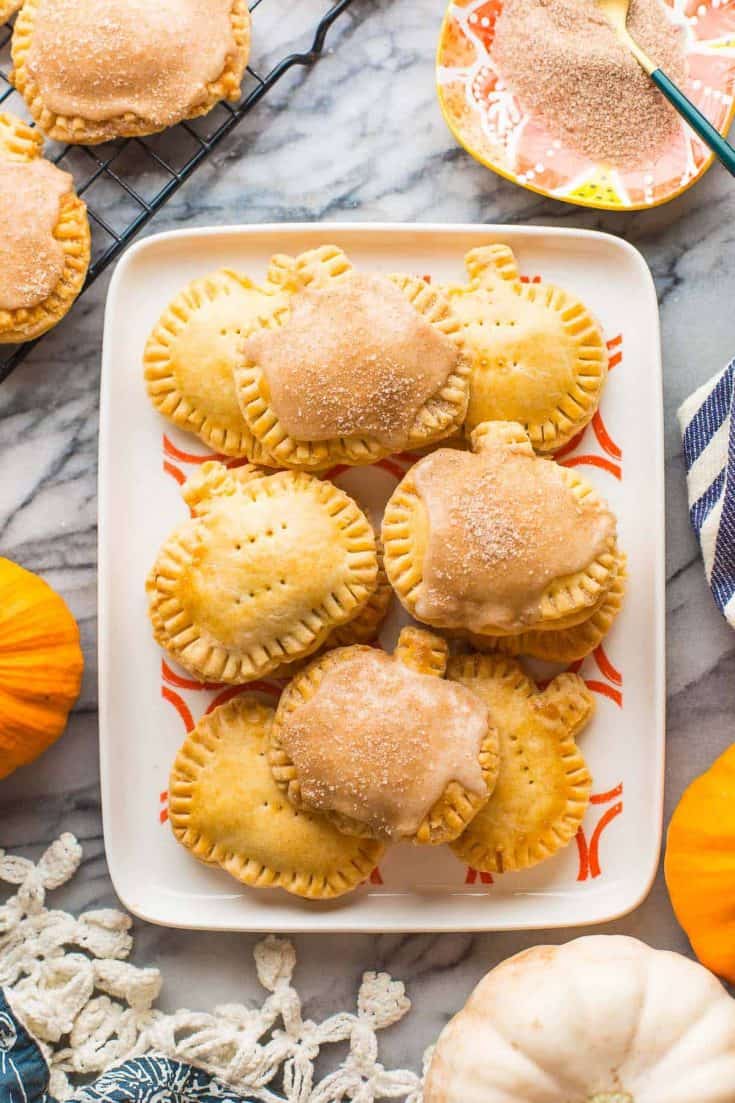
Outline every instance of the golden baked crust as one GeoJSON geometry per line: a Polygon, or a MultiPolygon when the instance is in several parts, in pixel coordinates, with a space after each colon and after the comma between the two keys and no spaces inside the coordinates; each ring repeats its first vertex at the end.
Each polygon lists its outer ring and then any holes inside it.
{"type": "MultiPolygon", "coordinates": [[[[525,513],[520,497],[513,502],[495,501],[496,483],[485,481],[483,493],[490,499],[480,498],[480,479],[487,480],[487,472],[478,466],[477,484],[470,455],[442,450],[420,460],[405,476],[386,505],[382,528],[386,573],[401,603],[412,616],[436,627],[474,632],[477,636],[518,636],[518,628],[499,623],[483,622],[481,630],[466,622],[466,606],[440,611],[430,617],[421,604],[431,537],[429,514],[416,482],[423,466],[448,456],[462,457],[463,490],[476,501],[478,517],[458,506],[456,556],[466,576],[470,561],[464,558],[462,542],[474,536],[472,528],[478,520],[491,526],[497,513],[500,550],[492,569],[502,578],[511,562],[523,563],[530,554],[530,540],[551,521],[528,513],[529,532],[521,540],[515,531],[507,531],[510,506],[517,506],[520,517],[525,513]]],[[[614,524],[582,570],[547,578],[548,560],[539,564],[539,598],[533,621],[524,620],[524,627],[561,630],[586,620],[599,605],[615,577],[618,563],[614,524]]],[[[472,435],[472,448],[481,461],[489,449],[502,456],[522,457],[529,463],[522,479],[532,490],[540,472],[557,472],[560,487],[565,487],[571,502],[593,515],[610,516],[600,496],[576,472],[556,465],[547,468],[553,461],[536,456],[521,425],[493,421],[477,428],[472,435]]],[[[489,541],[493,534],[482,529],[480,536],[489,541]]],[[[537,513],[545,508],[545,501],[533,505],[537,513]]]]}
{"type": "Polygon", "coordinates": [[[240,85],[250,52],[251,19],[246,0],[232,0],[231,25],[234,49],[227,57],[219,77],[207,85],[205,99],[188,110],[184,108],[180,117],[161,125],[130,112],[101,121],[79,117],[71,117],[55,113],[46,105],[41,88],[29,71],[28,60],[37,19],[43,18],[43,0],[25,0],[15,23],[11,47],[13,67],[10,79],[23,97],[32,116],[46,135],[60,142],[92,145],[122,137],[141,136],[157,132],[185,118],[193,118],[206,114],[221,100],[238,101],[241,93],[240,85]]]}
{"type": "MultiPolygon", "coordinates": [[[[364,605],[347,622],[332,629],[323,645],[323,650],[373,642],[377,637],[389,610],[393,593],[385,571],[382,544],[376,539],[377,574],[375,587],[364,605]]],[[[216,461],[207,461],[186,482],[182,488],[182,496],[189,507],[192,516],[203,516],[220,497],[236,493],[240,485],[254,478],[260,478],[271,473],[248,463],[231,469],[216,461]]],[[[271,672],[274,677],[281,678],[291,677],[307,663],[313,660],[317,655],[312,655],[284,663],[271,672]]]]}
{"type": "Polygon", "coordinates": [[[345,624],[363,609],[376,587],[377,565],[375,539],[369,523],[354,501],[332,484],[302,473],[286,472],[266,475],[249,465],[229,470],[219,463],[207,463],[183,490],[194,517],[175,529],[161,549],[146,585],[155,640],[198,679],[239,684],[251,681],[318,650],[335,627],[345,624]]]}
{"type": "Polygon", "coordinates": [[[365,605],[355,617],[344,625],[336,628],[331,632],[325,644],[325,648],[331,648],[371,643],[376,639],[389,611],[393,593],[385,571],[383,550],[380,540],[376,540],[378,567],[376,587],[365,605]]]}
{"type": "Polygon", "coordinates": [[[574,838],[581,823],[589,801],[592,780],[574,739],[594,715],[594,700],[581,677],[567,672],[558,676],[541,692],[515,660],[499,656],[473,655],[455,657],[449,662],[448,677],[461,683],[484,700],[498,728],[500,743],[500,767],[497,782],[489,801],[451,847],[460,859],[479,871],[497,873],[527,868],[551,857],[574,838]]]}
{"type": "Polygon", "coordinates": [[[470,284],[444,287],[454,312],[461,320],[467,352],[473,363],[466,427],[469,432],[484,421],[512,421],[522,424],[537,452],[555,452],[588,424],[598,406],[607,374],[608,354],[601,328],[581,301],[562,289],[547,283],[521,283],[516,259],[509,246],[494,244],[473,249],[465,258],[470,284]]]}
{"type": "Polygon", "coordinates": [[[626,557],[623,553],[618,553],[619,565],[612,583],[590,616],[583,622],[565,629],[526,632],[520,635],[494,638],[468,634],[469,641],[480,650],[491,650],[510,656],[525,655],[551,662],[573,662],[582,659],[593,652],[607,635],[624,604],[627,574],[626,557]]]}
{"type": "Polygon", "coordinates": [[[322,245],[306,251],[298,255],[296,259],[296,270],[302,286],[309,286],[314,285],[323,287],[334,281],[346,278],[354,271],[354,266],[344,251],[336,245],[322,245]]]}
{"type": "MultiPolygon", "coordinates": [[[[365,432],[316,440],[296,439],[290,435],[273,406],[266,376],[260,364],[248,354],[234,374],[243,415],[254,435],[282,466],[297,469],[318,470],[337,463],[356,465],[373,463],[382,457],[403,448],[419,448],[451,435],[460,428],[465,416],[468,392],[470,366],[461,349],[459,325],[451,313],[446,298],[423,280],[404,275],[393,275],[387,278],[400,290],[419,316],[456,345],[454,365],[443,383],[420,407],[405,439],[395,447],[365,432]]],[[[344,288],[345,280],[362,278],[337,246],[323,246],[296,257],[296,268],[303,292],[315,289],[327,296],[322,301],[325,311],[329,305],[329,289],[344,288]]],[[[284,311],[272,320],[271,328],[287,331],[290,321],[290,311],[284,311]]],[[[335,332],[335,340],[341,335],[341,329],[335,332]]]]}
{"type": "MultiPolygon", "coordinates": [[[[63,251],[63,271],[50,294],[36,305],[11,309],[0,309],[0,343],[18,343],[34,339],[49,330],[66,315],[82,288],[90,261],[90,232],[85,203],[71,190],[60,199],[58,220],[53,235],[63,251]]],[[[27,164],[42,157],[43,141],[42,135],[14,116],[0,112],[0,161],[27,164]]]]}
{"type": "Polygon", "coordinates": [[[376,587],[367,602],[357,614],[345,624],[333,629],[319,651],[308,656],[282,665],[272,672],[272,677],[279,679],[290,679],[325,652],[341,647],[372,643],[376,640],[390,608],[393,592],[384,569],[382,548],[380,541],[376,541],[378,564],[378,570],[376,587]]]}
{"type": "MultiPolygon", "coordinates": [[[[294,678],[281,697],[271,735],[270,760],[275,779],[296,808],[315,808],[316,802],[339,830],[347,834],[387,839],[408,838],[419,844],[438,845],[457,837],[487,800],[494,785],[498,764],[498,736],[471,696],[451,701],[457,723],[467,725],[461,737],[471,744],[469,750],[458,743],[430,790],[436,797],[427,803],[424,780],[439,758],[441,739],[450,742],[454,735],[445,726],[436,744],[419,699],[415,695],[402,706],[400,685],[388,696],[380,688],[381,670],[403,671],[411,693],[423,694],[429,688],[428,675],[442,686],[448,651],[444,639],[411,626],[402,630],[393,659],[368,647],[352,646],[333,651],[314,661],[294,678]],[[333,674],[347,671],[350,696],[356,699],[325,747],[307,748],[304,757],[294,750],[305,707],[317,697],[334,691],[333,674]],[[367,682],[380,696],[380,708],[385,716],[393,703],[401,713],[400,732],[396,739],[395,724],[377,737],[368,718],[366,729],[360,723],[360,710],[367,707],[371,716],[376,706],[361,699],[361,665],[366,667],[367,682]],[[471,788],[460,779],[465,754],[472,756],[480,786],[471,788]],[[418,789],[420,810],[408,828],[400,817],[415,798],[418,789]],[[293,755],[302,762],[311,762],[306,773],[300,772],[293,755]],[[360,811],[350,815],[341,805],[346,801],[360,811]],[[374,757],[372,742],[381,743],[374,757]],[[412,721],[421,728],[415,737],[412,721]]],[[[429,707],[439,713],[445,702],[432,700],[429,707]]]]}
{"type": "Polygon", "coordinates": [[[234,457],[246,457],[254,463],[269,464],[269,455],[252,434],[240,411],[234,386],[233,373],[242,340],[275,313],[287,306],[288,257],[274,258],[267,281],[259,287],[247,277],[226,268],[193,281],[173,299],[156,324],[146,344],[143,360],[147,392],[157,410],[179,427],[194,433],[206,444],[218,453],[234,457]]]}
{"type": "Polygon", "coordinates": [[[7,22],[12,16],[21,6],[23,0],[0,0],[0,23],[7,22]]]}
{"type": "Polygon", "coordinates": [[[379,842],[342,836],[325,818],[294,810],[274,782],[267,761],[268,736],[274,712],[252,696],[243,693],[202,718],[184,742],[172,767],[169,790],[169,818],[176,839],[200,861],[217,865],[243,884],[259,888],[278,887],[298,896],[314,900],[334,898],[354,889],[371,874],[385,850],[379,842]]]}

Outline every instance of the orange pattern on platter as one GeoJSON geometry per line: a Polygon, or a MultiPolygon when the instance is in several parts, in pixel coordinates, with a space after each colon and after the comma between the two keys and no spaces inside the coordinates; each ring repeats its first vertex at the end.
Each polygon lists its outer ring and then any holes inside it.
{"type": "Polygon", "coordinates": [[[608,684],[608,683],[593,679],[585,679],[586,685],[590,690],[606,697],[613,701],[618,707],[623,708],[623,696],[622,691],[608,684]]]}
{"type": "Polygon", "coordinates": [[[164,659],[161,660],[161,675],[164,681],[179,688],[193,690],[197,691],[202,690],[215,691],[224,688],[224,683],[211,683],[203,682],[187,677],[181,675],[172,669],[164,659]]]}
{"type": "Polygon", "coordinates": [[[163,470],[176,481],[178,485],[182,485],[186,481],[186,477],[179,467],[167,460],[164,460],[163,465],[163,470]]]}
{"type": "Polygon", "coordinates": [[[185,463],[199,465],[205,462],[213,460],[222,460],[225,458],[216,453],[192,453],[182,450],[175,446],[168,436],[164,433],[163,438],[163,446],[164,454],[169,457],[185,463]]]}
{"type": "Polygon", "coordinates": [[[187,734],[192,731],[195,725],[191,712],[187,704],[178,693],[164,685],[161,688],[161,697],[172,704],[182,721],[187,734]]]}
{"type": "MultiPolygon", "coordinates": [[[[712,162],[712,154],[682,121],[671,143],[646,170],[621,170],[594,163],[548,132],[541,119],[525,111],[497,68],[493,55],[494,31],[504,0],[456,0],[448,4],[438,48],[436,77],[440,103],[446,122],[457,140],[473,157],[506,178],[540,194],[599,209],[638,209],[654,206],[674,198],[700,178],[712,162]]],[[[685,29],[684,44],[686,71],[684,91],[724,134],[735,116],[735,3],[731,0],[667,0],[670,20],[685,29]]]]}
{"type": "Polygon", "coordinates": [[[592,423],[593,430],[598,442],[606,453],[612,457],[618,460],[622,458],[622,451],[609,434],[603,421],[599,408],[593,416],[592,423]]]}
{"type": "Polygon", "coordinates": [[[605,681],[594,678],[585,678],[585,683],[590,690],[610,700],[622,710],[623,704],[623,676],[607,654],[601,643],[590,656],[582,660],[578,660],[567,667],[568,672],[578,673],[584,664],[590,661],[594,662],[605,681]]]}
{"type": "Polygon", "coordinates": [[[494,884],[494,881],[491,873],[477,870],[469,866],[466,869],[465,880],[465,884],[474,884],[478,882],[489,885],[494,884]]]}
{"type": "Polygon", "coordinates": [[[621,782],[618,786],[606,793],[590,796],[590,806],[599,806],[604,805],[614,800],[614,804],[607,808],[595,825],[588,842],[584,827],[580,827],[575,837],[577,846],[579,859],[577,881],[582,882],[599,878],[602,874],[600,854],[600,843],[603,832],[623,811],[623,785],[621,782]]]}
{"type": "Polygon", "coordinates": [[[600,643],[593,653],[593,657],[604,677],[615,684],[622,686],[622,675],[613,664],[606,654],[602,643],[600,643]]]}
{"type": "Polygon", "coordinates": [[[277,701],[281,693],[281,688],[272,682],[260,681],[255,681],[243,685],[229,686],[215,696],[205,710],[205,715],[209,715],[217,708],[245,692],[256,693],[263,693],[277,701]]]}
{"type": "Polygon", "coordinates": [[[623,359],[623,338],[621,334],[606,342],[609,356],[608,363],[608,371],[611,371],[619,365],[623,359]]]}
{"type": "Polygon", "coordinates": [[[605,457],[592,454],[580,454],[566,458],[560,462],[562,466],[569,467],[575,467],[583,465],[594,466],[606,471],[614,476],[617,480],[622,480],[622,473],[620,465],[611,461],[605,457]]]}

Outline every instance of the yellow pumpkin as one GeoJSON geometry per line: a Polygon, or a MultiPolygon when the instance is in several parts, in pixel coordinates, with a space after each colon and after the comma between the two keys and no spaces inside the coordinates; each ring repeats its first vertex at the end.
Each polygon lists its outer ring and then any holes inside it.
{"type": "Polygon", "coordinates": [[[0,778],[4,778],[17,768],[34,760],[60,736],[66,725],[68,714],[79,694],[83,665],[78,626],[62,598],[42,578],[6,559],[0,557],[0,778]]]}
{"type": "Polygon", "coordinates": [[[665,877],[674,911],[700,961],[714,972],[735,983],[735,743],[702,775],[688,787],[674,813],[669,827],[665,860],[665,877]]]}

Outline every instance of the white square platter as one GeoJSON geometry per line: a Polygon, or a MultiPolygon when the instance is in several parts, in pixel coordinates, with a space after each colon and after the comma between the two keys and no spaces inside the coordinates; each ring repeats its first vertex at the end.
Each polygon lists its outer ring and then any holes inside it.
{"type": "MultiPolygon", "coordinates": [[[[110,872],[120,900],[133,914],[155,923],[187,928],[264,931],[428,931],[529,929],[602,923],[631,911],[647,895],[657,868],[661,837],[664,754],[664,498],[660,343],[657,301],[650,273],[640,254],[623,240],[599,233],[542,227],[462,225],[285,224],[176,231],[148,238],[129,249],[117,266],[108,294],[103,350],[99,488],[99,635],[100,731],[104,832],[110,872]],[[294,254],[322,243],[337,243],[361,269],[429,274],[434,281],[463,278],[463,256],[472,246],[502,240],[515,250],[525,278],[553,281],[582,297],[601,321],[610,350],[611,372],[598,417],[562,461],[575,466],[603,492],[619,516],[621,545],[628,552],[630,580],[625,608],[602,648],[580,667],[599,705],[593,722],[578,740],[594,777],[593,798],[576,842],[533,870],[490,878],[463,867],[448,849],[399,846],[390,851],[367,885],[337,901],[314,904],[275,890],[253,890],[196,861],[176,843],[165,821],[168,771],[186,730],[223,693],[223,687],[201,688],[164,657],[151,638],[143,583],[161,542],[186,515],[178,487],[207,453],[198,440],[165,423],[150,405],[143,385],[141,361],[145,340],[166,303],[191,279],[226,265],[258,279],[275,251],[294,254]]],[[[335,480],[358,498],[375,520],[410,461],[393,458],[378,467],[346,471],[335,480]]],[[[380,640],[391,648],[402,617],[394,610],[380,640]]]]}

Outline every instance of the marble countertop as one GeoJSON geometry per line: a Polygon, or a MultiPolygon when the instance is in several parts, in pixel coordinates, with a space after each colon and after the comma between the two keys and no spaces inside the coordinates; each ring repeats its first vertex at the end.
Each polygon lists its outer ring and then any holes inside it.
{"type": "MultiPolygon", "coordinates": [[[[655,276],[661,310],[665,380],[667,503],[668,720],[667,817],[686,784],[731,742],[735,683],[735,639],[711,600],[687,517],[684,477],[675,412],[680,400],[733,356],[732,304],[735,300],[735,186],[718,165],[688,195],[652,212],[623,215],[596,213],[541,199],[490,174],[456,147],[439,114],[433,83],[433,58],[442,5],[439,0],[356,0],[330,40],[332,49],[313,71],[288,79],[249,116],[151,224],[148,233],[179,226],[250,222],[312,220],[515,222],[600,229],[625,236],[643,252],[655,276]]],[[[81,701],[62,740],[33,766],[0,784],[0,843],[11,851],[35,855],[64,829],[75,833],[85,846],[84,865],[71,886],[54,897],[58,906],[79,909],[115,903],[104,860],[98,781],[96,690],[96,483],[98,392],[103,300],[107,281],[103,278],[0,388],[0,552],[43,574],[65,595],[81,624],[87,665],[81,701]]],[[[382,1038],[384,1061],[419,1067],[421,1053],[489,965],[540,940],[564,941],[572,931],[520,934],[329,937],[298,936],[298,982],[311,1015],[351,1006],[362,970],[380,968],[405,981],[415,1005],[411,1015],[382,1038]]],[[[201,1007],[259,995],[249,954],[255,938],[170,931],[137,924],[137,962],[160,965],[165,977],[163,1005],[201,1007]]],[[[649,898],[633,915],[607,929],[636,935],[661,948],[688,950],[659,878],[649,898]]],[[[295,0],[301,14],[323,11],[322,0],[295,0]]]]}

